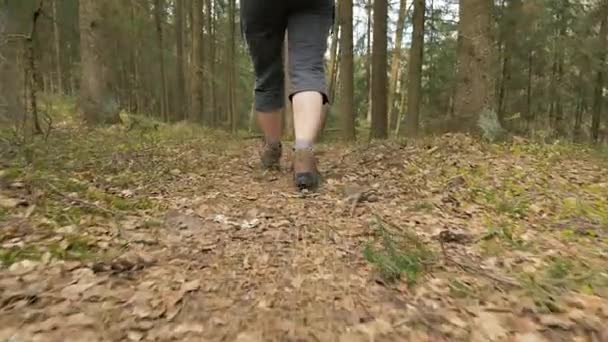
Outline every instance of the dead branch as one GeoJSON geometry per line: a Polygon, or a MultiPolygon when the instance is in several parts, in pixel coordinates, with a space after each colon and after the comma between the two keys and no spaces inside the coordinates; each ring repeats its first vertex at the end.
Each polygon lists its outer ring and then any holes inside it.
{"type": "Polygon", "coordinates": [[[69,196],[65,194],[58,189],[49,182],[48,187],[51,191],[53,193],[63,198],[76,203],[84,207],[102,212],[111,215],[117,215],[118,213],[110,209],[105,208],[98,205],[94,203],[89,202],[76,197],[69,196]]]}

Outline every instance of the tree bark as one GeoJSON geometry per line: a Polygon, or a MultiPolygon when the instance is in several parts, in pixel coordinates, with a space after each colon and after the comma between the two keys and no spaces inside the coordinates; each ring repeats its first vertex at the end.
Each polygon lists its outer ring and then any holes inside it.
{"type": "Polygon", "coordinates": [[[372,61],[372,95],[373,99],[372,108],[371,138],[385,139],[388,135],[387,128],[387,87],[387,27],[388,7],[387,0],[374,0],[373,16],[374,24],[372,50],[373,50],[372,61]]]}
{"type": "Polygon", "coordinates": [[[114,104],[109,85],[107,83],[107,70],[102,53],[104,39],[102,30],[104,23],[102,12],[103,2],[96,0],[80,0],[79,5],[80,45],[81,66],[80,95],[79,102],[85,123],[89,125],[104,124],[113,124],[120,121],[118,109],[114,104]]]}
{"type": "Polygon", "coordinates": [[[603,108],[603,104],[604,98],[603,94],[604,84],[604,76],[606,60],[606,51],[608,48],[608,0],[603,0],[601,11],[601,20],[599,36],[599,51],[600,55],[595,84],[591,133],[592,139],[594,143],[598,143],[600,139],[600,127],[603,108]]]}
{"type": "Polygon", "coordinates": [[[176,88],[177,118],[175,119],[181,120],[185,119],[185,114],[187,109],[185,93],[185,85],[184,52],[184,0],[175,0],[175,11],[176,19],[175,26],[176,48],[177,55],[176,68],[176,88]]]}
{"type": "Polygon", "coordinates": [[[481,133],[478,124],[479,117],[485,111],[495,113],[496,103],[495,99],[494,66],[495,53],[493,45],[494,41],[492,12],[494,7],[493,2],[486,0],[460,0],[460,9],[459,33],[460,45],[457,58],[457,83],[454,107],[455,118],[450,122],[448,130],[466,132],[476,135],[481,133]]]}
{"type": "Polygon", "coordinates": [[[340,109],[342,121],[342,132],[344,141],[353,141],[356,137],[355,126],[354,103],[354,72],[353,49],[353,0],[341,0],[340,12],[342,33],[341,38],[341,47],[340,54],[341,58],[340,83],[340,98],[341,104],[340,109]]]}
{"type": "Polygon", "coordinates": [[[388,119],[390,127],[393,128],[397,117],[395,114],[395,101],[397,90],[399,72],[402,58],[401,56],[402,48],[401,48],[407,10],[407,0],[400,0],[399,16],[398,17],[395,36],[395,47],[393,53],[391,65],[390,83],[389,87],[388,102],[388,119]]]}
{"type": "Polygon", "coordinates": [[[163,17],[164,8],[163,3],[164,0],[155,0],[154,13],[158,47],[158,53],[160,73],[160,92],[161,96],[160,101],[160,110],[159,112],[164,122],[168,121],[167,95],[166,78],[165,65],[164,54],[163,31],[162,23],[163,17]]]}
{"type": "Polygon", "coordinates": [[[202,26],[203,4],[203,0],[193,0],[192,23],[192,50],[191,73],[192,80],[191,89],[191,110],[190,117],[192,121],[202,121],[203,117],[202,107],[203,105],[203,76],[202,57],[203,53],[202,38],[203,31],[202,26]]]}
{"type": "Polygon", "coordinates": [[[408,75],[408,103],[406,117],[406,124],[405,131],[406,135],[412,137],[417,135],[419,126],[419,117],[421,98],[422,66],[423,59],[424,39],[425,11],[425,0],[414,0],[413,26],[412,41],[412,46],[410,50],[410,57],[408,75]]]}
{"type": "Polygon", "coordinates": [[[57,4],[59,0],[53,0],[52,4],[53,38],[54,42],[55,62],[55,67],[57,87],[57,93],[64,93],[63,80],[63,76],[61,54],[61,41],[59,27],[58,23],[57,4]]]}
{"type": "MultiPolygon", "coordinates": [[[[341,24],[339,19],[338,22],[334,29],[334,34],[331,39],[330,51],[329,70],[328,74],[329,76],[328,94],[331,99],[335,99],[335,91],[337,80],[339,61],[339,47],[341,24]]],[[[337,13],[341,13],[342,0],[336,0],[337,6],[337,13]]]]}
{"type": "Polygon", "coordinates": [[[236,4],[235,0],[229,0],[229,8],[228,10],[230,18],[228,22],[230,26],[229,30],[230,36],[229,59],[230,63],[228,72],[229,72],[228,101],[227,105],[229,118],[231,123],[231,132],[236,133],[238,128],[239,120],[235,107],[236,97],[235,99],[236,79],[235,73],[236,63],[236,44],[235,27],[236,23],[235,19],[236,11],[236,4]]]}
{"type": "Polygon", "coordinates": [[[366,117],[367,123],[371,125],[372,111],[372,49],[372,33],[373,11],[373,0],[367,0],[366,6],[367,12],[367,31],[366,40],[367,46],[366,53],[367,51],[366,68],[366,84],[368,104],[367,108],[366,117]]]}

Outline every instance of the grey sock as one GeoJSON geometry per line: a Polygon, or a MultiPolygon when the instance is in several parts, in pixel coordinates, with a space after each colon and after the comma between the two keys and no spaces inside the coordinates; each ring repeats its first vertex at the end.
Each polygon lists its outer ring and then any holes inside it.
{"type": "Polygon", "coordinates": [[[299,150],[312,149],[313,146],[312,142],[304,140],[296,140],[294,145],[294,149],[296,150],[299,150]]]}

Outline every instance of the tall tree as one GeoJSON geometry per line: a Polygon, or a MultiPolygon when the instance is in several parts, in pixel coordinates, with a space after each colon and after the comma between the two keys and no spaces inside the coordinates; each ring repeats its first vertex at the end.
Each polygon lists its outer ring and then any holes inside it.
{"type": "Polygon", "coordinates": [[[595,83],[593,106],[593,110],[591,130],[592,141],[596,143],[599,141],[599,134],[603,107],[604,95],[604,76],[606,65],[606,57],[608,46],[608,0],[602,0],[600,12],[601,20],[599,35],[598,54],[599,54],[597,71],[595,83]]]}
{"type": "Polygon", "coordinates": [[[407,108],[405,133],[409,136],[416,136],[419,126],[419,117],[421,98],[421,91],[422,71],[424,36],[425,12],[425,0],[414,0],[413,26],[412,41],[412,45],[410,51],[410,56],[408,74],[408,104],[407,108]]]}
{"type": "Polygon", "coordinates": [[[457,60],[457,83],[454,106],[455,118],[448,129],[468,132],[474,134],[479,134],[478,118],[485,112],[495,113],[495,90],[494,81],[495,69],[493,63],[495,57],[492,14],[494,5],[492,1],[484,0],[460,0],[460,18],[458,26],[459,34],[459,45],[457,60]]]}
{"type": "Polygon", "coordinates": [[[340,64],[341,68],[340,75],[340,99],[341,103],[340,108],[342,124],[343,139],[349,141],[354,140],[356,136],[355,127],[354,100],[354,72],[353,49],[353,0],[341,0],[340,10],[341,34],[340,64]]]}
{"type": "Polygon", "coordinates": [[[177,115],[177,120],[182,120],[185,118],[185,114],[187,107],[185,93],[185,84],[184,51],[184,0],[174,0],[175,12],[175,32],[177,60],[176,61],[176,93],[177,115]]]}
{"type": "Polygon", "coordinates": [[[203,119],[203,67],[202,63],[203,51],[202,38],[203,30],[203,22],[202,18],[203,12],[203,0],[193,0],[192,21],[192,47],[191,70],[191,99],[190,110],[191,120],[198,121],[203,119]]]}
{"type": "Polygon", "coordinates": [[[160,73],[160,115],[164,121],[168,121],[167,114],[168,116],[168,108],[166,80],[165,65],[164,53],[163,34],[164,0],[155,0],[154,13],[158,47],[158,53],[160,73]]]}
{"type": "Polygon", "coordinates": [[[388,6],[387,0],[375,0],[373,7],[373,17],[374,23],[372,49],[372,99],[373,97],[372,107],[371,138],[387,138],[388,134],[387,128],[387,85],[387,28],[388,6]]]}
{"type": "Polygon", "coordinates": [[[236,16],[236,0],[229,0],[229,6],[228,10],[229,20],[228,19],[229,27],[229,66],[228,75],[229,73],[227,104],[228,112],[228,116],[230,120],[231,132],[236,133],[238,127],[239,119],[236,112],[235,105],[236,101],[234,91],[236,84],[236,42],[235,28],[236,24],[235,20],[236,16]]]}
{"type": "Polygon", "coordinates": [[[89,125],[102,124],[112,124],[116,123],[120,120],[118,111],[113,102],[114,100],[111,95],[111,89],[108,84],[107,80],[108,74],[102,53],[105,43],[103,32],[104,24],[103,7],[104,3],[96,0],[80,0],[79,5],[80,45],[81,66],[80,93],[79,103],[83,116],[84,121],[89,125]]]}
{"type": "Polygon", "coordinates": [[[58,22],[59,22],[58,15],[57,6],[58,0],[52,0],[52,14],[53,30],[53,34],[55,58],[55,66],[57,87],[57,91],[60,93],[64,92],[63,81],[62,61],[61,56],[61,41],[58,22]]]}
{"type": "Polygon", "coordinates": [[[388,98],[389,98],[388,105],[389,114],[388,115],[388,121],[391,128],[396,122],[395,110],[396,108],[395,101],[400,68],[402,59],[402,41],[407,11],[407,0],[400,0],[399,14],[396,27],[395,38],[395,44],[391,64],[391,70],[389,82],[390,82],[388,98]]]}

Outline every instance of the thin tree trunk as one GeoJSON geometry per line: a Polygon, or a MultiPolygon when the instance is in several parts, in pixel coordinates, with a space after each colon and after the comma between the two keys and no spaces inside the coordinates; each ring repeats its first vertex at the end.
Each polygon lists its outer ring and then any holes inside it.
{"type": "Polygon", "coordinates": [[[192,52],[191,73],[192,77],[191,92],[191,120],[196,121],[202,121],[203,117],[202,107],[203,103],[203,77],[202,56],[203,52],[202,41],[202,22],[203,0],[193,0],[192,23],[192,52]]]}
{"type": "Polygon", "coordinates": [[[407,0],[400,0],[400,5],[395,36],[395,47],[393,53],[391,65],[391,69],[388,99],[388,119],[390,128],[394,127],[396,122],[395,107],[395,102],[398,80],[398,76],[402,59],[401,54],[402,48],[401,48],[407,10],[407,0]]]}
{"type": "Polygon", "coordinates": [[[213,125],[215,125],[220,122],[219,115],[219,111],[217,107],[217,95],[215,78],[216,62],[216,36],[215,15],[216,9],[214,0],[207,0],[207,30],[208,34],[207,39],[207,68],[209,77],[207,79],[208,92],[207,92],[210,105],[210,120],[213,125]]]}
{"type": "Polygon", "coordinates": [[[342,127],[343,140],[352,141],[356,139],[355,125],[354,102],[354,72],[353,49],[353,0],[341,0],[340,14],[342,31],[340,57],[341,55],[340,86],[341,92],[340,92],[342,127]]]}
{"type": "Polygon", "coordinates": [[[165,0],[155,0],[154,13],[156,30],[157,34],[158,52],[160,72],[160,92],[161,96],[160,101],[160,114],[164,122],[168,121],[168,114],[166,78],[164,56],[163,32],[162,21],[164,9],[163,2],[165,0]]]}
{"type": "Polygon", "coordinates": [[[239,118],[236,113],[235,104],[236,100],[234,95],[236,86],[235,67],[236,69],[236,45],[235,26],[236,4],[235,0],[229,0],[229,8],[228,12],[230,17],[229,21],[230,29],[229,28],[230,36],[230,44],[229,59],[230,63],[228,72],[229,72],[228,102],[227,106],[228,108],[231,125],[231,131],[236,134],[239,122],[239,118]]]}
{"type": "Polygon", "coordinates": [[[608,0],[602,2],[600,31],[599,33],[600,61],[597,72],[595,85],[593,105],[593,110],[591,132],[592,139],[594,143],[598,143],[600,139],[600,129],[604,98],[603,94],[604,84],[604,70],[606,62],[606,51],[608,48],[608,0]]]}
{"type": "MultiPolygon", "coordinates": [[[[339,60],[338,52],[339,48],[339,43],[341,35],[341,24],[339,19],[337,24],[334,29],[334,34],[331,40],[330,52],[329,71],[329,81],[328,92],[331,99],[335,98],[335,91],[337,80],[339,60]]],[[[337,4],[337,13],[341,13],[342,0],[336,0],[337,4]]]]}
{"type": "Polygon", "coordinates": [[[533,120],[532,115],[531,109],[532,103],[532,91],[533,83],[532,85],[533,67],[533,59],[534,55],[531,49],[528,54],[528,65],[527,76],[526,97],[527,95],[526,102],[526,118],[528,129],[528,131],[533,120]]]}
{"type": "Polygon", "coordinates": [[[177,55],[176,68],[176,95],[177,111],[176,109],[177,120],[181,120],[185,119],[185,114],[187,110],[185,92],[185,86],[184,51],[184,0],[175,0],[174,6],[175,6],[176,19],[175,26],[176,48],[177,55]]]}
{"type": "Polygon", "coordinates": [[[383,139],[388,137],[387,126],[387,92],[388,88],[387,71],[387,28],[388,6],[387,0],[375,0],[373,14],[374,24],[372,50],[373,50],[372,63],[372,94],[373,100],[372,107],[371,138],[376,138],[383,139]]]}
{"type": "Polygon", "coordinates": [[[63,75],[61,59],[61,42],[58,21],[57,2],[60,0],[52,0],[52,12],[53,30],[55,54],[55,61],[57,89],[57,93],[64,93],[63,80],[63,75]]]}
{"type": "Polygon", "coordinates": [[[372,33],[373,11],[373,0],[367,0],[367,36],[367,47],[366,80],[367,94],[368,104],[366,116],[367,123],[371,126],[372,110],[372,46],[372,39],[373,41],[372,33]]]}
{"type": "Polygon", "coordinates": [[[425,0],[414,0],[413,26],[412,41],[412,46],[410,50],[410,56],[408,78],[408,104],[406,118],[406,124],[405,131],[406,135],[412,137],[417,135],[419,127],[419,117],[421,98],[422,66],[423,61],[424,39],[425,9],[425,0]]]}

